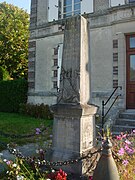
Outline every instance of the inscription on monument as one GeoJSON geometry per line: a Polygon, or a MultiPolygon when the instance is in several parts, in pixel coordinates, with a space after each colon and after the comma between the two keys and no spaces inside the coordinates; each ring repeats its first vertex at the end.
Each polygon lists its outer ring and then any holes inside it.
{"type": "Polygon", "coordinates": [[[66,102],[73,103],[79,103],[79,87],[80,71],[78,67],[78,70],[73,70],[72,68],[65,70],[62,66],[61,71],[60,80],[61,86],[59,90],[58,99],[58,104],[59,102],[68,103],[66,102]]]}

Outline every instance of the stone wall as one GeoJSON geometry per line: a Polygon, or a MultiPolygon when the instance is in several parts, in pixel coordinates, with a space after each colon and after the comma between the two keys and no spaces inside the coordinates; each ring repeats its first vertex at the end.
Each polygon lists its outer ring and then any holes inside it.
{"type": "Polygon", "coordinates": [[[95,0],[93,1],[94,5],[93,3],[94,8],[94,12],[101,11],[105,10],[109,8],[109,0],[95,0]]]}
{"type": "Polygon", "coordinates": [[[118,107],[123,109],[126,108],[126,48],[125,35],[134,32],[135,25],[134,24],[134,16],[135,8],[127,6],[123,6],[119,8],[113,8],[106,14],[102,13],[99,15],[94,15],[90,16],[90,50],[91,72],[92,81],[91,85],[92,99],[92,103],[96,104],[101,105],[101,100],[107,99],[113,90],[117,85],[122,86],[122,95],[119,102],[118,107]]]}
{"type": "MultiPolygon", "coordinates": [[[[122,95],[120,99],[119,104],[117,104],[120,109],[124,109],[126,106],[126,51],[125,34],[133,33],[135,28],[135,6],[124,5],[119,7],[111,8],[106,11],[98,13],[94,13],[87,15],[90,23],[89,28],[89,32],[90,40],[89,38],[90,46],[89,51],[90,55],[89,60],[90,64],[91,86],[90,84],[91,103],[101,106],[101,101],[107,99],[115,87],[119,85],[123,87],[122,91],[122,95]]],[[[52,88],[52,71],[53,49],[61,43],[63,43],[64,20],[62,21],[57,21],[43,25],[39,28],[31,29],[31,37],[30,41],[36,41],[36,47],[35,66],[36,70],[35,75],[35,91],[29,91],[28,101],[35,103],[45,103],[52,104],[56,102],[56,96],[52,96],[56,89],[54,91],[52,88]]]]}

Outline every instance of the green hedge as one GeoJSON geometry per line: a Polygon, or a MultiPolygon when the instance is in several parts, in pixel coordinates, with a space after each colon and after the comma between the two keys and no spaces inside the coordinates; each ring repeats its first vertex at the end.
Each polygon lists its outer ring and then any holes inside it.
{"type": "Polygon", "coordinates": [[[27,99],[27,81],[22,79],[18,79],[20,80],[1,81],[0,82],[0,112],[18,112],[19,110],[19,105],[22,103],[26,103],[27,99]]]}
{"type": "Polygon", "coordinates": [[[35,104],[31,104],[27,103],[29,104],[21,104],[20,107],[19,112],[22,114],[28,115],[32,117],[44,119],[53,119],[53,115],[50,110],[49,106],[42,103],[43,104],[39,104],[33,105],[35,104]]]}

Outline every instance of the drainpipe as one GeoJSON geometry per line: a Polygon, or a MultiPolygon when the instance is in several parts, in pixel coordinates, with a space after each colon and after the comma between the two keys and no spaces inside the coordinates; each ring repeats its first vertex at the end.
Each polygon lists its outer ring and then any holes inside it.
{"type": "Polygon", "coordinates": [[[97,166],[94,172],[93,176],[93,180],[119,180],[119,176],[118,172],[117,167],[114,160],[112,156],[111,147],[112,149],[112,144],[108,137],[107,138],[104,144],[103,145],[102,155],[101,156],[97,164],[97,166]]]}

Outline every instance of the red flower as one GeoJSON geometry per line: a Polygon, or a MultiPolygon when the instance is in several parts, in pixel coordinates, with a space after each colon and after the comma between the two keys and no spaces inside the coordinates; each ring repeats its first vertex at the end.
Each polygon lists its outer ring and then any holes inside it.
{"type": "Polygon", "coordinates": [[[67,180],[67,175],[61,168],[60,170],[55,172],[48,175],[48,179],[49,178],[52,180],[67,180]]]}

